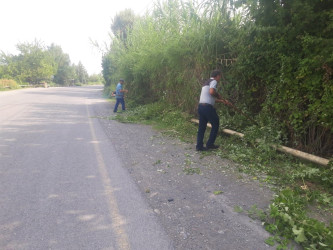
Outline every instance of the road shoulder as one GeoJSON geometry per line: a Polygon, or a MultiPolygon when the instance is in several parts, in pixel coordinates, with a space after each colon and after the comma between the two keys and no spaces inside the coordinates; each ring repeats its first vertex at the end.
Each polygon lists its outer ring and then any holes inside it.
{"type": "Polygon", "coordinates": [[[273,192],[245,175],[238,173],[236,165],[230,161],[213,155],[206,155],[195,151],[194,145],[183,142],[176,138],[172,138],[146,125],[132,124],[124,124],[105,118],[110,116],[110,105],[106,105],[98,110],[100,121],[106,133],[116,148],[118,154],[122,161],[124,166],[137,184],[143,195],[170,237],[174,241],[175,249],[274,249],[265,243],[265,239],[270,236],[263,228],[259,220],[253,220],[244,213],[239,213],[239,210],[247,211],[254,207],[266,210],[273,196],[273,192]]]}

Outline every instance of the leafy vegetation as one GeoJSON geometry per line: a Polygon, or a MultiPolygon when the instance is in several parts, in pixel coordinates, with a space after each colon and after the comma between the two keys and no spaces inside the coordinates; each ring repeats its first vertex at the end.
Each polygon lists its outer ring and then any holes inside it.
{"type": "Polygon", "coordinates": [[[309,217],[306,213],[306,208],[308,204],[308,197],[305,192],[298,190],[284,189],[286,190],[281,191],[270,206],[270,217],[273,221],[270,223],[266,223],[266,229],[273,234],[276,234],[287,239],[292,239],[309,249],[328,249],[333,247],[333,225],[326,226],[324,223],[309,217]]]}
{"type": "Polygon", "coordinates": [[[32,43],[21,43],[16,46],[20,54],[16,55],[6,54],[1,51],[0,58],[0,79],[11,79],[22,85],[37,85],[45,82],[65,86],[77,84],[85,84],[89,82],[89,75],[80,61],[77,65],[71,63],[69,56],[63,52],[61,47],[53,44],[47,48],[40,41],[35,41],[32,43]]]}
{"type": "Polygon", "coordinates": [[[332,74],[333,58],[332,13],[333,5],[331,1],[312,0],[300,1],[296,0],[290,1],[255,1],[243,1],[253,21],[247,21],[245,26],[248,33],[242,33],[242,38],[235,46],[237,53],[237,62],[230,72],[233,77],[238,76],[236,80],[247,83],[239,85],[245,95],[246,105],[250,108],[252,113],[272,117],[278,121],[288,136],[288,143],[293,146],[305,151],[331,157],[332,153],[332,135],[333,127],[332,120],[333,94],[332,90],[333,82],[332,74]]]}
{"type": "Polygon", "coordinates": [[[222,106],[216,106],[223,126],[246,134],[243,139],[225,136],[218,137],[217,142],[224,149],[214,152],[219,156],[228,158],[238,163],[239,172],[248,174],[255,180],[274,189],[277,194],[267,213],[254,208],[247,213],[263,220],[267,230],[273,234],[266,242],[272,245],[279,244],[278,249],[286,248],[290,240],[296,241],[306,249],[333,249],[332,225],[333,211],[333,166],[321,167],[275,152],[269,144],[281,144],[329,158],[333,156],[333,2],[324,0],[302,0],[280,1],[254,0],[216,0],[194,1],[169,0],[157,3],[144,17],[135,17],[129,23],[124,14],[117,17],[117,27],[127,27],[126,37],[115,31],[109,51],[103,57],[103,75],[108,86],[117,82],[119,78],[125,78],[128,90],[128,104],[138,107],[125,114],[117,115],[117,119],[128,122],[152,122],[163,127],[172,134],[193,142],[197,129],[187,121],[195,114],[202,81],[208,77],[211,70],[217,68],[223,71],[222,94],[236,105],[246,116],[254,118],[259,127],[239,112],[222,106]]]}
{"type": "MultiPolygon", "coordinates": [[[[115,17],[112,30],[114,35],[109,49],[103,59],[103,75],[107,86],[125,77],[129,91],[128,97],[137,104],[145,104],[163,100],[190,114],[195,114],[202,81],[207,78],[211,69],[218,68],[224,73],[223,82],[227,83],[223,89],[223,94],[262,126],[274,128],[278,128],[279,133],[285,144],[307,152],[330,158],[333,153],[333,87],[333,36],[332,1],[312,0],[275,1],[257,0],[218,0],[192,1],[171,0],[155,3],[154,8],[143,17],[135,17],[128,9],[115,17]]],[[[218,112],[225,114],[229,119],[227,123],[243,130],[250,124],[246,121],[235,124],[237,112],[221,107],[218,112]]]]}
{"type": "Polygon", "coordinates": [[[0,90],[16,89],[20,88],[20,86],[13,80],[4,79],[0,79],[0,90]]]}
{"type": "MultiPolygon", "coordinates": [[[[253,181],[258,181],[260,185],[268,186],[275,191],[276,195],[271,204],[268,211],[262,211],[254,206],[248,212],[236,205],[235,211],[241,213],[245,212],[252,218],[257,218],[263,221],[265,227],[273,236],[267,239],[267,244],[274,245],[278,244],[279,249],[286,249],[292,239],[307,249],[328,249],[332,247],[333,233],[333,185],[331,176],[333,176],[333,165],[324,168],[299,160],[287,155],[278,153],[269,146],[270,142],[279,143],[280,137],[276,131],[264,127],[260,129],[253,126],[246,131],[247,135],[243,139],[224,135],[219,135],[216,142],[221,145],[222,149],[202,154],[215,154],[221,157],[230,159],[237,163],[238,172],[252,176],[253,181]],[[263,139],[259,142],[255,142],[254,138],[258,138],[259,133],[263,139]]],[[[161,128],[163,132],[191,143],[196,139],[197,126],[190,122],[188,114],[162,102],[140,106],[130,107],[126,113],[118,114],[113,118],[123,122],[152,124],[157,128],[161,128]]],[[[186,175],[201,174],[200,168],[192,168],[190,162],[186,160],[183,170],[186,175]]],[[[213,193],[217,195],[222,191],[217,190],[213,193]]]]}

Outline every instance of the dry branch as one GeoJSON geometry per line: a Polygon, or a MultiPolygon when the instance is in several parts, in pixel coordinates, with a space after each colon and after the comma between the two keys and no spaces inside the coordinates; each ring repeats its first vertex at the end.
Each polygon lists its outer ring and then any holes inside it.
{"type": "MultiPolygon", "coordinates": [[[[328,166],[330,160],[320,157],[307,153],[297,150],[284,146],[277,145],[275,144],[270,145],[270,146],[279,151],[285,153],[290,154],[299,158],[318,164],[324,166],[328,166]]],[[[222,132],[231,135],[235,135],[242,138],[244,137],[244,134],[228,129],[222,129],[222,132]]],[[[195,123],[199,123],[200,122],[196,119],[191,119],[191,121],[195,123]]],[[[206,125],[211,128],[211,124],[209,123],[206,125]]],[[[258,142],[261,140],[257,139],[256,141],[258,142]]]]}

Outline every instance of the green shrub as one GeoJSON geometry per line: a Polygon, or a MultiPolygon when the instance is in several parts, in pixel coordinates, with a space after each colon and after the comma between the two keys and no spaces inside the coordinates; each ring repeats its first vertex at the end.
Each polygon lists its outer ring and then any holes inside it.
{"type": "Polygon", "coordinates": [[[306,208],[308,204],[307,196],[296,190],[286,189],[278,194],[270,206],[270,215],[273,220],[271,224],[266,224],[266,229],[273,234],[278,234],[285,239],[294,240],[306,249],[333,249],[333,225],[325,226],[325,224],[314,219],[308,217],[306,213],[306,208]]]}
{"type": "Polygon", "coordinates": [[[16,81],[9,79],[0,79],[0,90],[13,89],[17,89],[21,87],[16,83],[16,81]]]}

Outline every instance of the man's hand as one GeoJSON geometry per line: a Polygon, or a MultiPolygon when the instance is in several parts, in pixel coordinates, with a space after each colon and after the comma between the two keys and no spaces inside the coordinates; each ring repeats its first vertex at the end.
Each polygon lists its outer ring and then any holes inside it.
{"type": "Polygon", "coordinates": [[[233,106],[233,104],[227,100],[225,98],[224,100],[224,104],[228,106],[233,106]]]}
{"type": "Polygon", "coordinates": [[[216,102],[225,104],[225,105],[229,106],[233,106],[233,104],[227,100],[222,98],[222,96],[215,90],[217,89],[211,88],[210,87],[209,92],[212,96],[217,98],[216,101],[216,102]]]}
{"type": "Polygon", "coordinates": [[[216,102],[225,104],[225,105],[229,106],[233,106],[233,104],[227,100],[225,99],[217,99],[216,102]]]}

